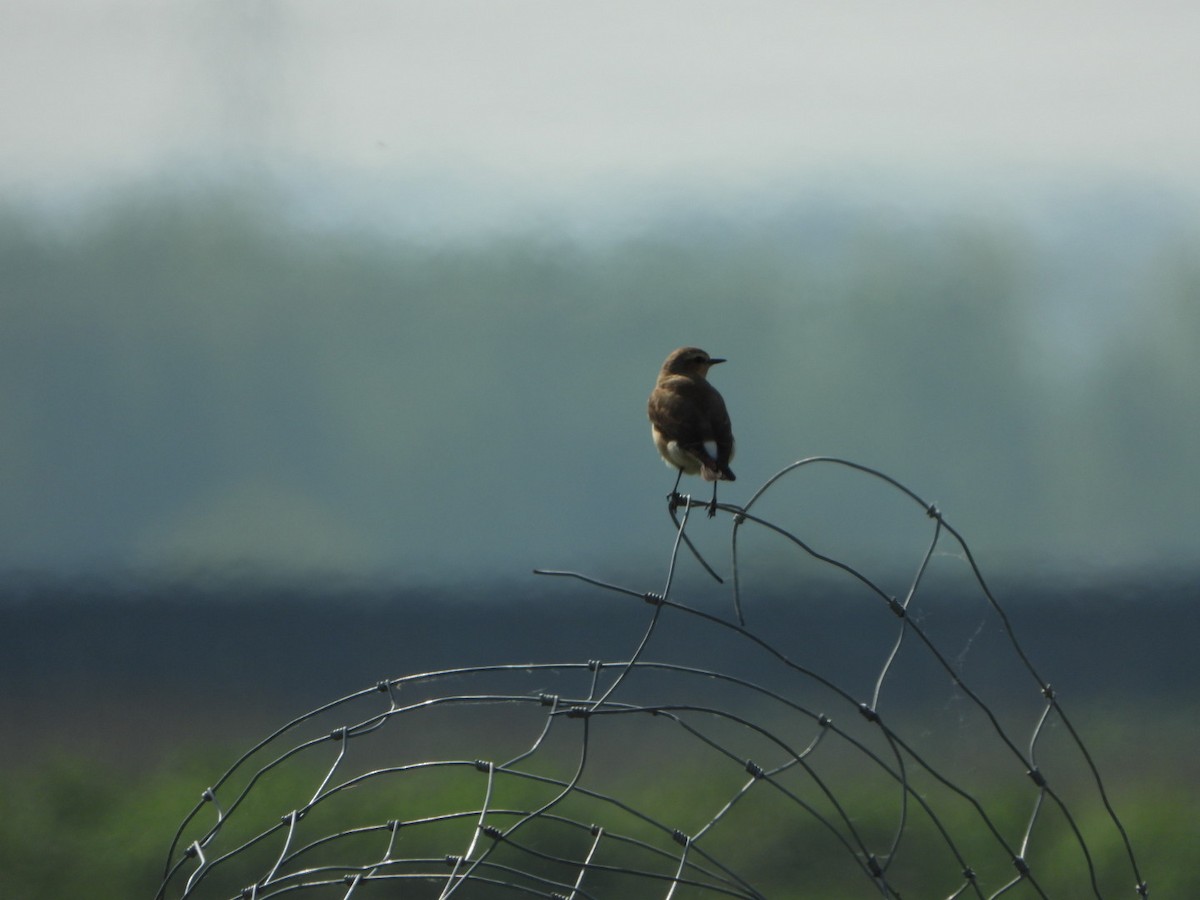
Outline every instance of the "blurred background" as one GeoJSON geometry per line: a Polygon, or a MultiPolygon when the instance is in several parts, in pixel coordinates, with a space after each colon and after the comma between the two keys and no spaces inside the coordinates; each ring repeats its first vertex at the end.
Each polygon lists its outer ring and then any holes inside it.
{"type": "MultiPolygon", "coordinates": [[[[934,503],[968,539],[984,570],[1061,617],[1044,653],[1077,639],[1133,704],[1159,703],[1163,734],[1187,735],[1198,671],[1192,658],[1200,526],[1200,295],[1199,8],[1181,2],[1083,4],[631,3],[188,2],[10,0],[0,14],[0,551],[6,763],[29,784],[30,747],[59,761],[48,781],[128,778],[129,759],[154,760],[168,782],[199,742],[234,748],[314,703],[424,664],[522,656],[532,610],[562,610],[529,571],[538,565],[656,581],[672,536],[662,501],[674,478],[652,450],[643,404],[665,354],[693,343],[730,360],[714,372],[738,434],[737,479],[720,497],[737,504],[789,461],[827,453],[882,469],[934,503]],[[506,616],[507,630],[463,625],[479,609],[506,616]],[[297,663],[318,646],[332,653],[328,670],[297,663]],[[355,642],[389,623],[369,654],[355,642]]],[[[887,515],[818,478],[776,510],[822,503],[806,533],[886,564],[912,562],[887,515]]],[[[184,811],[177,800],[156,813],[150,843],[184,811]]],[[[718,554],[727,530],[703,522],[718,554]]]]}

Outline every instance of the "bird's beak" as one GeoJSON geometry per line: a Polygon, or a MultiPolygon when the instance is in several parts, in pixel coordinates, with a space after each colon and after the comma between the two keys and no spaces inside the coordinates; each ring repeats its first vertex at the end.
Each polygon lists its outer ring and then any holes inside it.
{"type": "Polygon", "coordinates": [[[727,361],[725,358],[711,358],[707,361],[709,365],[713,365],[723,363],[727,361]]]}

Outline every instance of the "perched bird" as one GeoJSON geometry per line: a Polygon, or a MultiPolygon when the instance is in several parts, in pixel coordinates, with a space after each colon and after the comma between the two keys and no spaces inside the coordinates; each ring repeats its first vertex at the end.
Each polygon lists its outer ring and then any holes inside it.
{"type": "Polygon", "coordinates": [[[682,347],[672,352],[664,362],[648,401],[648,413],[655,445],[666,464],[677,469],[678,475],[670,497],[674,503],[682,474],[700,474],[704,480],[713,482],[713,497],[708,510],[709,518],[716,515],[716,481],[736,479],[729,465],[734,453],[734,441],[729,418],[722,395],[706,380],[710,367],[726,361],[695,347],[682,347]]]}

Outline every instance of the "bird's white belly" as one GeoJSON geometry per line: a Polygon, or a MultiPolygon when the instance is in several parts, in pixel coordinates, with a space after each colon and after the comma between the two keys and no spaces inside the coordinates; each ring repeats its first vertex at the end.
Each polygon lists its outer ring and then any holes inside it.
{"type": "MultiPolygon", "coordinates": [[[[699,474],[701,470],[701,464],[697,458],[680,447],[676,441],[667,441],[656,429],[652,429],[653,439],[666,465],[674,468],[681,469],[684,473],[692,475],[699,474]]],[[[713,446],[706,445],[706,449],[715,457],[716,451],[715,442],[707,442],[713,446]]]]}

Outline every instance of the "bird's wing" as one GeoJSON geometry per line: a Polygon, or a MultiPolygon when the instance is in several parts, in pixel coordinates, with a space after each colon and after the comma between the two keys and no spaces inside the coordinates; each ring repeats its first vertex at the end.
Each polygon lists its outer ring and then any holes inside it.
{"type": "Polygon", "coordinates": [[[735,480],[735,476],[728,464],[733,457],[735,444],[730,419],[723,399],[719,392],[710,386],[711,395],[707,405],[708,415],[707,430],[711,433],[710,446],[715,445],[715,452],[709,450],[714,462],[711,474],[707,472],[703,473],[706,480],[735,480]]]}
{"type": "Polygon", "coordinates": [[[709,418],[708,427],[716,444],[717,451],[714,455],[719,466],[723,471],[728,469],[727,463],[732,459],[735,446],[731,423],[723,398],[718,391],[710,386],[711,394],[708,406],[709,418]]]}
{"type": "Polygon", "coordinates": [[[648,415],[653,426],[666,440],[675,442],[679,447],[697,458],[703,466],[715,472],[720,472],[728,468],[725,464],[732,449],[732,436],[727,413],[719,394],[709,385],[680,377],[663,380],[651,395],[648,406],[648,415]],[[719,409],[715,416],[711,405],[713,399],[714,394],[719,409]],[[716,444],[712,451],[706,443],[716,444]],[[723,432],[720,425],[723,420],[723,432]]]}

